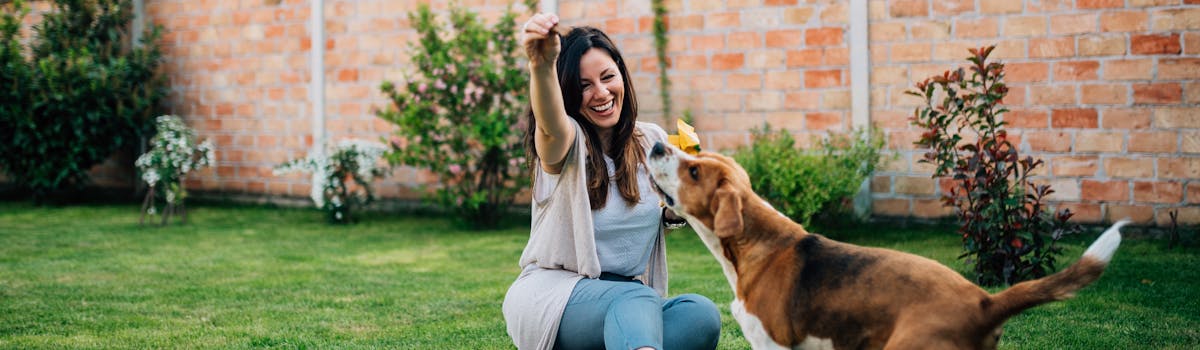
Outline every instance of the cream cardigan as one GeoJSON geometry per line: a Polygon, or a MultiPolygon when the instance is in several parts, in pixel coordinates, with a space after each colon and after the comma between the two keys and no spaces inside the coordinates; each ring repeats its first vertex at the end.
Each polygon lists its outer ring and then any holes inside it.
{"type": "MultiPolygon", "coordinates": [[[[598,278],[601,272],[595,245],[592,215],[586,184],[586,151],[585,136],[580,126],[572,119],[576,132],[575,141],[568,153],[557,183],[549,196],[532,200],[531,235],[519,261],[522,271],[507,293],[502,306],[508,333],[518,349],[549,350],[553,348],[562,314],[576,283],[583,278],[598,278]]],[[[667,293],[667,271],[662,226],[653,247],[645,273],[637,278],[664,297],[667,293]]],[[[666,142],[666,132],[656,124],[637,122],[637,128],[644,137],[646,153],[656,141],[666,142]]],[[[549,181],[545,177],[535,176],[535,188],[537,181],[549,181]]]]}

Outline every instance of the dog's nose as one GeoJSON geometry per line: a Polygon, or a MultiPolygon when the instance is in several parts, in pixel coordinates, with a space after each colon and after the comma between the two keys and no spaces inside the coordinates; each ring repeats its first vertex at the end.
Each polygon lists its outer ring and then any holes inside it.
{"type": "Polygon", "coordinates": [[[666,155],[666,145],[661,142],[656,142],[651,151],[650,157],[660,157],[666,155]]]}

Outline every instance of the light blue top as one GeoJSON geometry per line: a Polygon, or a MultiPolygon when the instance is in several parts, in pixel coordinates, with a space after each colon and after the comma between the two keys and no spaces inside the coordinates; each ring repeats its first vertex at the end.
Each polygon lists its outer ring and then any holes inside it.
{"type": "MultiPolygon", "coordinates": [[[[610,181],[607,201],[604,207],[593,211],[594,228],[596,248],[602,272],[607,272],[625,276],[637,276],[645,271],[650,254],[660,229],[662,209],[659,205],[659,197],[651,185],[648,173],[644,165],[639,165],[637,174],[639,189],[640,201],[634,205],[629,205],[620,194],[616,181],[610,181]]],[[[613,162],[609,157],[604,156],[611,180],[615,171],[613,162]]]]}

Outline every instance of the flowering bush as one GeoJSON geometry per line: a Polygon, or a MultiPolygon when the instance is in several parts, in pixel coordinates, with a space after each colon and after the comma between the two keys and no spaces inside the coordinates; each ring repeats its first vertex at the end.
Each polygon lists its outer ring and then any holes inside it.
{"type": "Polygon", "coordinates": [[[411,57],[418,72],[400,87],[386,81],[381,87],[394,103],[391,108],[378,112],[378,116],[398,126],[388,158],[393,164],[404,164],[428,169],[437,176],[440,187],[429,198],[438,205],[462,217],[465,223],[477,228],[495,227],[518,191],[527,186],[529,179],[523,154],[521,115],[527,108],[526,97],[528,75],[518,63],[519,53],[515,36],[515,13],[507,12],[492,29],[484,27],[473,13],[456,7],[450,10],[450,27],[440,24],[428,7],[423,5],[409,17],[421,38],[411,57]]]}
{"type": "Polygon", "coordinates": [[[1021,159],[1016,148],[1008,138],[1001,115],[1008,110],[1000,105],[1008,90],[1003,82],[1004,64],[986,61],[994,46],[971,50],[969,73],[961,68],[919,82],[908,94],[921,98],[925,104],[915,110],[911,122],[925,131],[915,144],[929,149],[920,162],[936,165],[933,177],[951,177],[953,185],[943,199],[944,205],[955,208],[961,224],[959,231],[963,239],[964,253],[960,256],[973,266],[978,284],[990,286],[1009,284],[1045,276],[1054,270],[1057,256],[1062,252],[1055,244],[1063,235],[1080,231],[1079,226],[1067,223],[1072,214],[1067,208],[1055,214],[1044,203],[1048,195],[1054,192],[1049,185],[1036,185],[1028,178],[1044,161],[1027,156],[1021,159]]]}
{"type": "Polygon", "coordinates": [[[371,183],[374,179],[386,175],[387,167],[380,165],[378,161],[388,148],[380,143],[354,139],[340,141],[336,147],[328,151],[326,155],[311,154],[304,158],[290,161],[276,167],[274,171],[276,175],[297,172],[312,173],[311,198],[316,206],[327,212],[329,222],[338,224],[351,223],[355,221],[351,214],[353,208],[364,206],[372,202],[375,198],[371,188],[371,183]]]}
{"type": "Polygon", "coordinates": [[[150,150],[134,161],[143,181],[148,184],[149,190],[143,208],[144,214],[154,215],[157,211],[157,205],[154,200],[156,193],[162,192],[168,209],[164,214],[164,221],[174,207],[181,206],[187,194],[183,179],[190,171],[215,164],[215,152],[210,139],[197,144],[195,134],[178,116],[164,115],[156,119],[157,134],[150,140],[150,150]]]}

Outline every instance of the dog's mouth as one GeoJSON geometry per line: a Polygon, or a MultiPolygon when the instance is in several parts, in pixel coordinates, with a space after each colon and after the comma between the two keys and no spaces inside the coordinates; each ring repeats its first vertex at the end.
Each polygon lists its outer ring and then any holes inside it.
{"type": "Polygon", "coordinates": [[[651,176],[651,182],[652,186],[657,193],[661,196],[666,203],[668,207],[674,207],[675,203],[674,198],[667,194],[658,184],[655,180],[653,176],[651,176]]]}

